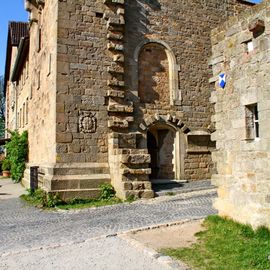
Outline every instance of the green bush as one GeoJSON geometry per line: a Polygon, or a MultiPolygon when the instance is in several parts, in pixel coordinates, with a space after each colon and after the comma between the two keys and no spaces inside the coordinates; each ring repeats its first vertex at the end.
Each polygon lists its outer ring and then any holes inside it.
{"type": "Polygon", "coordinates": [[[36,206],[41,207],[47,207],[51,208],[63,203],[58,194],[54,194],[48,193],[45,191],[41,189],[34,190],[30,189],[27,190],[28,194],[26,195],[22,195],[22,198],[27,201],[31,203],[36,206]]]}
{"type": "Polygon", "coordinates": [[[2,162],[2,170],[5,171],[10,171],[11,167],[11,163],[9,159],[7,158],[5,158],[2,162]]]}
{"type": "Polygon", "coordinates": [[[54,207],[58,205],[63,203],[64,202],[60,199],[59,194],[55,193],[57,194],[52,194],[51,193],[47,194],[46,208],[47,207],[54,207]]]}
{"type": "Polygon", "coordinates": [[[23,175],[25,168],[25,164],[27,159],[28,153],[28,135],[27,131],[25,131],[21,134],[20,135],[18,131],[8,131],[11,135],[11,140],[5,145],[7,152],[7,158],[10,162],[11,166],[10,170],[12,179],[16,182],[20,182],[23,176],[23,175]]]}
{"type": "Polygon", "coordinates": [[[102,200],[108,200],[114,197],[115,197],[116,192],[115,191],[112,185],[110,184],[102,184],[101,186],[100,184],[101,194],[101,195],[99,199],[102,200]]]}

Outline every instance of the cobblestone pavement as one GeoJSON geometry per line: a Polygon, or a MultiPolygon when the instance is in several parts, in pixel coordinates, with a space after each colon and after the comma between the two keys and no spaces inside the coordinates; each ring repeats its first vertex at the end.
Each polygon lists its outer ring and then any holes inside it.
{"type": "Polygon", "coordinates": [[[75,211],[44,211],[27,205],[19,199],[9,199],[0,201],[0,256],[6,253],[10,252],[14,253],[33,248],[51,246],[72,243],[79,243],[92,238],[110,234],[114,234],[133,229],[186,219],[192,219],[201,218],[216,212],[212,207],[212,200],[216,195],[215,191],[200,191],[179,195],[172,197],[162,197],[147,201],[141,201],[130,204],[121,204],[113,206],[75,211]]]}
{"type": "Polygon", "coordinates": [[[211,180],[202,180],[200,181],[189,182],[183,183],[176,183],[178,182],[173,183],[161,184],[157,184],[153,185],[153,188],[157,196],[163,196],[167,194],[169,192],[171,192],[175,194],[179,194],[188,192],[205,190],[214,189],[216,187],[211,184],[211,180]]]}

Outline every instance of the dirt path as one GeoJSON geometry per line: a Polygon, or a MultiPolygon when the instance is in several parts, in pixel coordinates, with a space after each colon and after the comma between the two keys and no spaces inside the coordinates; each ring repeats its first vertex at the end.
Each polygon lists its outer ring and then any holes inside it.
{"type": "Polygon", "coordinates": [[[141,243],[147,247],[157,250],[164,248],[190,247],[194,243],[196,242],[196,238],[195,234],[203,230],[202,224],[202,220],[197,220],[195,221],[187,222],[179,225],[169,226],[148,230],[128,234],[129,237],[141,243]]]}

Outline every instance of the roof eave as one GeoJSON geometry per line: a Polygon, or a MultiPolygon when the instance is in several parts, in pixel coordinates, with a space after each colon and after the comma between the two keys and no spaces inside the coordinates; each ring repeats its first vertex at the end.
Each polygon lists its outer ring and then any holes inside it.
{"type": "Polygon", "coordinates": [[[18,49],[18,53],[15,62],[14,67],[12,71],[11,77],[11,81],[13,82],[18,80],[20,75],[20,72],[22,68],[26,58],[29,52],[29,37],[22,37],[18,49]]]}

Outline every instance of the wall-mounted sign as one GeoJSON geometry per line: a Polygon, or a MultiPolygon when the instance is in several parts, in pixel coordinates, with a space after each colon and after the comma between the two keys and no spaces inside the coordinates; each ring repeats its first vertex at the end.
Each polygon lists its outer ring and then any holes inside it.
{"type": "Polygon", "coordinates": [[[226,84],[226,75],[227,74],[223,73],[219,75],[219,85],[223,90],[225,88],[226,84]]]}

